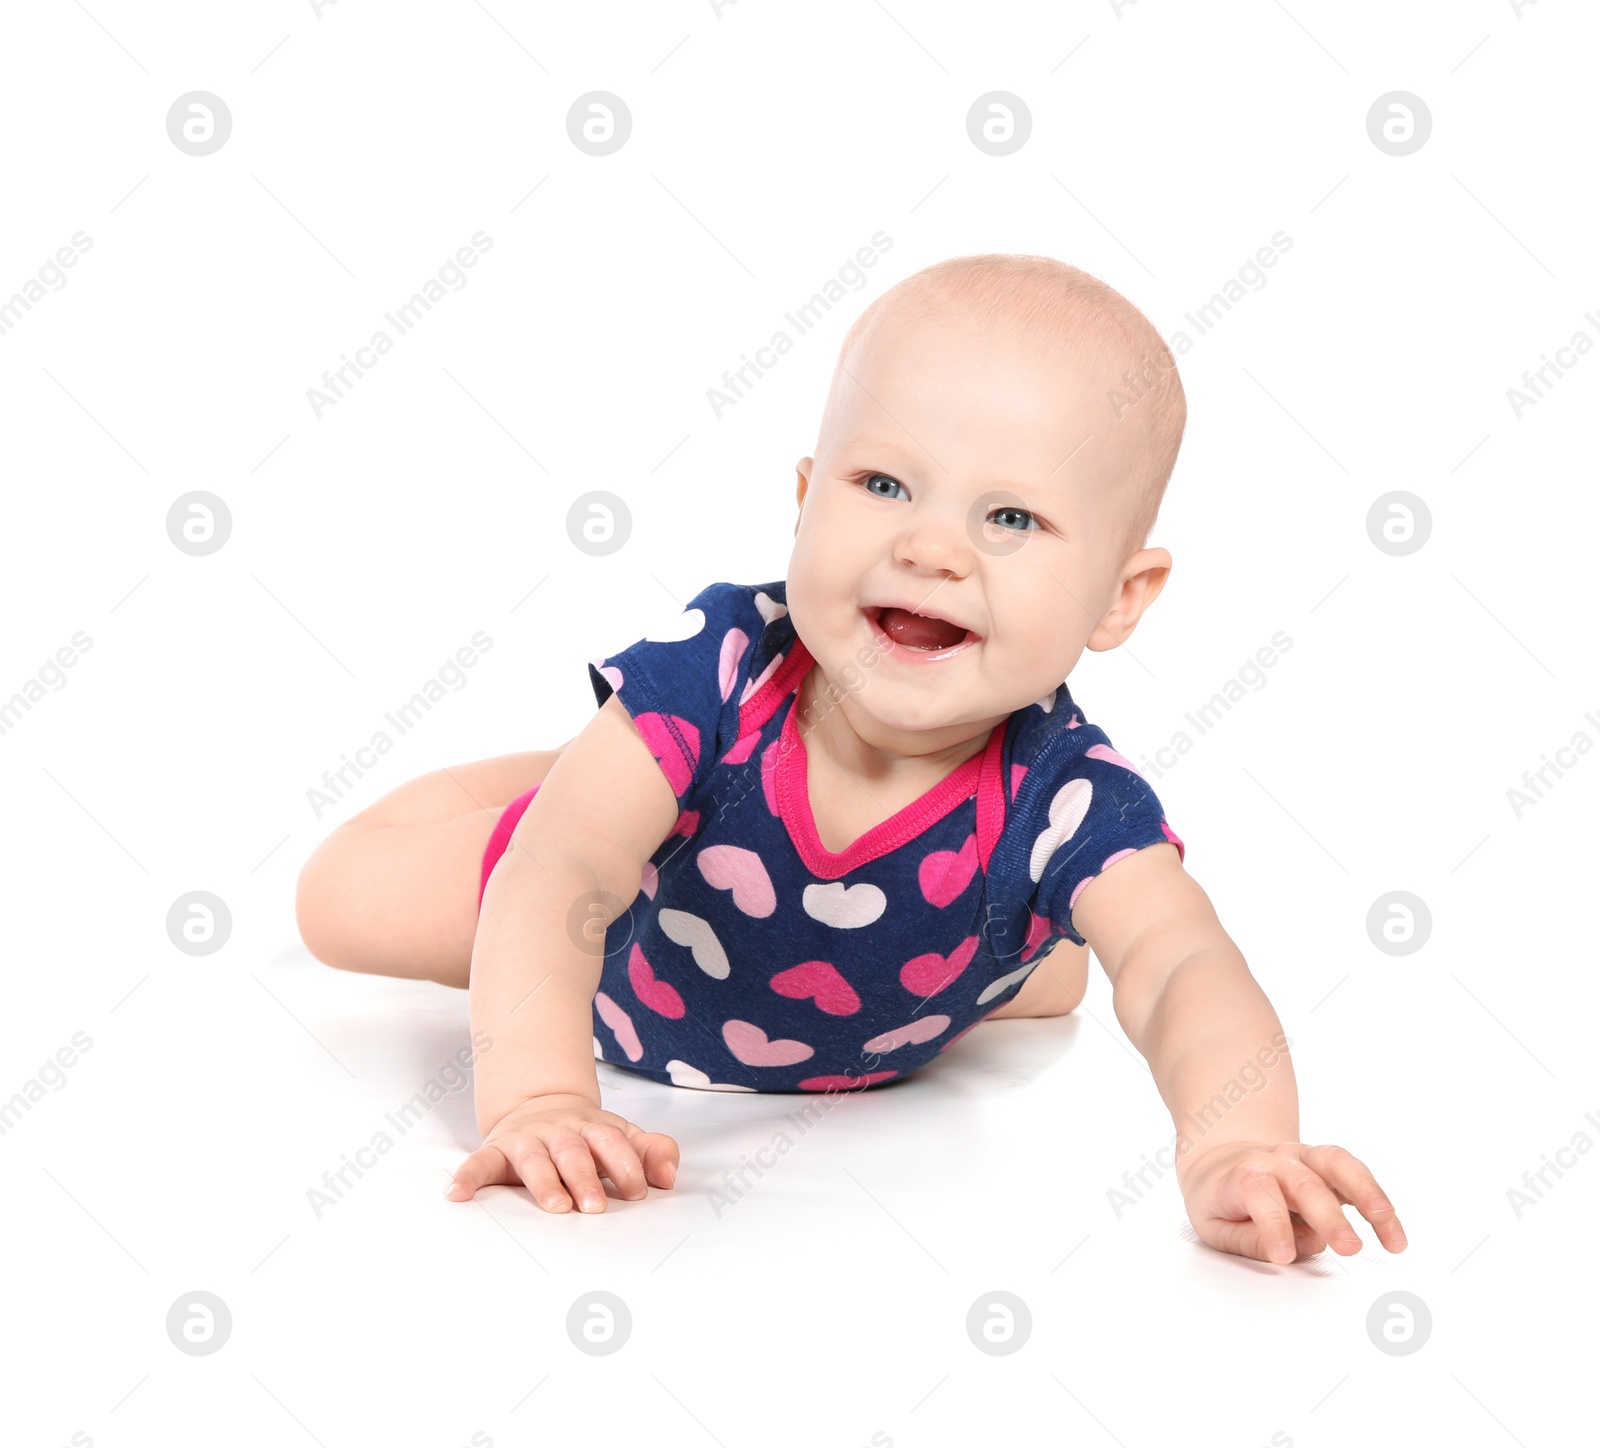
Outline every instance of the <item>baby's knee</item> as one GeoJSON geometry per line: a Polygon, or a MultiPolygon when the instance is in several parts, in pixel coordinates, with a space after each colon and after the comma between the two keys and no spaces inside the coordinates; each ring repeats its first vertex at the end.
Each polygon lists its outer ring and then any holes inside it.
{"type": "Polygon", "coordinates": [[[348,874],[344,868],[347,843],[343,833],[348,827],[341,825],[322,841],[303,864],[297,879],[295,893],[296,924],[302,941],[309,952],[320,962],[341,969],[353,968],[341,937],[338,903],[348,874]]]}

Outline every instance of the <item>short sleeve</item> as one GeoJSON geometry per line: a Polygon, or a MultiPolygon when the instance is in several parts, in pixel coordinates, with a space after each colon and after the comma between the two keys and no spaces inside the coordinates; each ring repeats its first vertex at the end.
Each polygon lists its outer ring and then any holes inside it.
{"type": "Polygon", "coordinates": [[[1172,843],[1184,857],[1184,843],[1168,826],[1159,797],[1135,767],[1111,746],[1102,729],[1086,724],[1060,738],[1032,764],[1017,800],[1029,874],[1036,887],[1031,908],[1038,917],[1079,945],[1085,942],[1072,923],[1072,910],[1087,883],[1112,865],[1151,844],[1172,843]]]}
{"type": "Polygon", "coordinates": [[[589,660],[589,676],[599,706],[615,692],[630,715],[681,804],[698,794],[716,760],[736,742],[740,702],[754,645],[767,621],[756,599],[768,597],[752,586],[715,582],[695,596],[674,623],[612,655],[589,660]]]}

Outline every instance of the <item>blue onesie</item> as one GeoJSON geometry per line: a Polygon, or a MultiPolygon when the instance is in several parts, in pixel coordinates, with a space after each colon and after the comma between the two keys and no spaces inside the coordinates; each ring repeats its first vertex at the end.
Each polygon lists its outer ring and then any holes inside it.
{"type": "Polygon", "coordinates": [[[1148,845],[1169,842],[1184,852],[1149,784],[1081,714],[1064,684],[993,729],[985,747],[922,796],[836,854],[821,845],[808,799],[805,745],[793,705],[812,660],[788,616],[784,581],[756,585],[713,583],[693,599],[668,640],[646,639],[588,665],[598,704],[616,692],[663,770],[681,805],[675,828],[645,866],[640,896],[609,927],[594,1011],[595,1054],[612,1065],[679,1086],[730,1091],[805,1092],[864,1088],[912,1073],[1013,997],[1050,943],[1063,936],[1081,945],[1071,909],[1084,884],[1112,863],[1148,845]]]}

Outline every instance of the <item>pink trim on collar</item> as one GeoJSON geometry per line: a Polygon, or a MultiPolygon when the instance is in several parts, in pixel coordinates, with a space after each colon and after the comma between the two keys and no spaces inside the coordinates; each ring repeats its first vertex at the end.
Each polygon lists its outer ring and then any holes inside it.
{"type": "Polygon", "coordinates": [[[1007,726],[1003,723],[994,727],[983,755],[977,793],[977,833],[980,866],[987,875],[990,860],[1003,829],[1006,809],[1006,799],[1002,781],[1002,757],[1007,726]]]}
{"type": "Polygon", "coordinates": [[[979,794],[979,834],[990,829],[998,837],[992,818],[996,806],[1003,812],[1003,799],[998,796],[1000,748],[1003,744],[1004,725],[994,726],[984,751],[969,758],[920,797],[857,838],[844,851],[835,853],[824,847],[817,832],[808,789],[806,748],[797,723],[797,709],[792,706],[780,733],[775,778],[779,813],[805,866],[819,879],[838,879],[863,864],[880,857],[909,842],[967,799],[979,794]],[[984,772],[992,774],[992,787],[982,788],[984,772]]]}
{"type": "Polygon", "coordinates": [[[795,691],[814,661],[797,634],[793,639],[789,654],[753,695],[740,706],[738,732],[740,739],[765,725],[785,697],[795,691]]]}

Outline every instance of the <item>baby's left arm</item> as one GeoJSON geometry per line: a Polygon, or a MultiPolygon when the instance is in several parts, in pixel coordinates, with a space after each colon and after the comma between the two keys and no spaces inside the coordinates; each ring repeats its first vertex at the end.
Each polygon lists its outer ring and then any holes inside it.
{"type": "Polygon", "coordinates": [[[1365,1165],[1340,1146],[1299,1143],[1297,1088],[1280,1021],[1198,883],[1184,869],[1174,846],[1154,845],[1139,850],[1089,881],[1075,905],[1072,919],[1112,981],[1114,1010],[1124,1030],[1146,1059],[1177,1129],[1177,1176],[1189,1216],[1201,1239],[1222,1250],[1281,1263],[1331,1247],[1344,1256],[1359,1252],[1361,1243],[1340,1205],[1355,1205],[1390,1252],[1403,1251],[1407,1241],[1393,1207],[1365,1165]]]}

